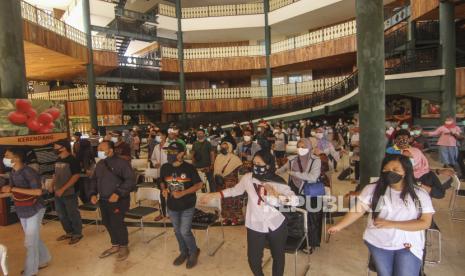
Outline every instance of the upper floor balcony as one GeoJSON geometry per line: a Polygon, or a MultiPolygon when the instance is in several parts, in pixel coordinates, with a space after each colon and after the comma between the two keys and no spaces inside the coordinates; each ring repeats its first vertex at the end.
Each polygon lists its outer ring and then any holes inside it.
{"type": "MultiPolygon", "coordinates": [[[[276,67],[313,60],[334,56],[348,54],[356,52],[356,42],[355,38],[356,30],[356,23],[354,19],[346,22],[320,29],[298,36],[288,39],[272,43],[271,48],[271,66],[276,67]]],[[[250,45],[248,46],[234,46],[202,48],[184,49],[184,64],[185,72],[201,72],[216,71],[265,69],[265,47],[262,45],[250,45]]],[[[175,72],[179,71],[178,66],[178,48],[162,47],[160,49],[162,60],[161,71],[175,72]]]]}
{"type": "MultiPolygon", "coordinates": [[[[57,101],[77,101],[88,100],[88,90],[87,85],[83,85],[83,86],[76,88],[65,89],[52,91],[33,93],[28,93],[28,99],[50,100],[57,101]]],[[[120,100],[120,87],[112,87],[97,85],[96,88],[96,96],[97,100],[120,100]]]]}

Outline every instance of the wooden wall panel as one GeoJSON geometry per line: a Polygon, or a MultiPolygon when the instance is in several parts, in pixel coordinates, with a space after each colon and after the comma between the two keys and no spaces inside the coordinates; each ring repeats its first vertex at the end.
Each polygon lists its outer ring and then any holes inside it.
{"type": "MultiPolygon", "coordinates": [[[[97,115],[121,115],[123,111],[123,104],[121,100],[97,100],[97,115]]],[[[88,101],[84,100],[82,101],[73,101],[67,102],[68,116],[89,116],[89,110],[88,101]]]]}
{"type": "Polygon", "coordinates": [[[25,20],[23,20],[23,38],[24,40],[43,47],[66,55],[77,59],[85,63],[89,62],[88,61],[88,57],[87,48],[71,40],[59,35],[40,26],[25,20]]]}
{"type": "MultiPolygon", "coordinates": [[[[353,35],[329,41],[326,41],[321,43],[287,51],[272,54],[271,59],[271,64],[273,68],[311,61],[336,56],[340,56],[356,52],[356,37],[353,35]]],[[[220,58],[198,59],[190,59],[184,61],[184,69],[186,73],[205,72],[231,71],[236,70],[257,70],[264,69],[266,64],[264,55],[255,57],[242,57],[220,58]]],[[[177,72],[179,69],[177,59],[172,59],[164,58],[162,61],[162,71],[169,72],[177,72]]]]}
{"type": "MultiPolygon", "coordinates": [[[[257,98],[255,99],[226,99],[204,100],[194,100],[186,102],[186,113],[222,112],[230,112],[235,111],[237,112],[264,109],[267,105],[267,98],[257,98]]],[[[163,104],[162,113],[165,114],[182,113],[182,108],[181,101],[164,101],[163,104]]],[[[274,105],[291,100],[296,98],[303,99],[307,96],[287,96],[285,97],[272,97],[272,103],[274,105]]]]}
{"type": "Polygon", "coordinates": [[[343,37],[338,39],[327,41],[317,44],[288,51],[278,53],[271,55],[271,63],[272,67],[277,67],[295,63],[298,63],[327,57],[344,54],[356,52],[356,39],[355,34],[351,36],[343,37]]]}
{"type": "Polygon", "coordinates": [[[222,58],[204,59],[200,59],[184,60],[184,68],[186,73],[193,72],[203,72],[220,71],[243,70],[249,70],[265,68],[265,57],[234,57],[230,58],[222,58]]]}
{"type": "Polygon", "coordinates": [[[435,10],[439,7],[439,0],[411,0],[411,19],[414,20],[418,20],[425,19],[426,16],[427,18],[429,13],[435,10]]]}
{"type": "Polygon", "coordinates": [[[111,67],[115,68],[118,67],[118,54],[115,52],[102,51],[94,50],[93,53],[94,59],[94,63],[95,65],[111,67]]]}
{"type": "Polygon", "coordinates": [[[461,67],[456,69],[456,93],[457,97],[461,97],[465,96],[465,67],[461,67]]]}

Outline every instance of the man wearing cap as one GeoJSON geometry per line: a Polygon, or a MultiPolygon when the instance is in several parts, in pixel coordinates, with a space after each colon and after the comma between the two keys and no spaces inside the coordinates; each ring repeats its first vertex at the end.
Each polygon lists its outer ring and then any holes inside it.
{"type": "Polygon", "coordinates": [[[53,184],[55,195],[55,208],[65,233],[65,234],[57,238],[57,241],[69,240],[70,245],[77,243],[82,239],[82,223],[80,213],[78,209],[78,198],[74,187],[80,177],[81,168],[77,159],[70,154],[70,142],[67,140],[61,140],[54,143],[53,146],[54,150],[58,157],[55,163],[55,173],[53,177],[53,184]]]}
{"type": "Polygon", "coordinates": [[[168,129],[168,143],[176,142],[181,143],[185,148],[186,144],[185,141],[179,138],[179,129],[175,127],[168,129]]]}
{"type": "Polygon", "coordinates": [[[187,259],[186,268],[190,269],[196,265],[200,250],[197,246],[192,231],[192,221],[195,210],[196,198],[196,193],[203,185],[196,169],[191,164],[184,162],[185,148],[181,143],[173,142],[168,145],[168,152],[167,156],[168,162],[161,167],[161,187],[163,191],[163,195],[167,200],[168,214],[171,220],[179,246],[180,254],[174,261],[173,265],[177,266],[182,265],[187,259]]]}
{"type": "Polygon", "coordinates": [[[104,251],[99,257],[102,258],[118,253],[118,261],[123,261],[129,256],[128,241],[128,231],[124,221],[125,213],[128,211],[130,203],[130,193],[136,185],[133,171],[129,163],[116,155],[113,141],[103,141],[98,147],[98,156],[101,160],[97,164],[91,179],[90,192],[91,197],[90,199],[92,204],[99,202],[102,217],[102,221],[108,232],[111,239],[112,247],[104,251]]]}
{"type": "Polygon", "coordinates": [[[111,140],[114,144],[114,151],[116,155],[125,160],[130,161],[131,159],[131,149],[129,144],[123,141],[122,131],[116,130],[112,132],[112,136],[111,140]]]}
{"type": "Polygon", "coordinates": [[[87,139],[83,139],[81,138],[82,134],[81,132],[75,132],[73,136],[74,143],[73,146],[73,151],[74,155],[79,162],[81,167],[85,170],[88,170],[93,162],[94,158],[93,157],[91,144],[87,139]]]}

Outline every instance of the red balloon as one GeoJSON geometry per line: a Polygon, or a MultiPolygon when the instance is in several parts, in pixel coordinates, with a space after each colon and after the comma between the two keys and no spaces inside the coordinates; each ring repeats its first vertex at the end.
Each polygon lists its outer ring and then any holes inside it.
{"type": "Polygon", "coordinates": [[[20,112],[27,113],[32,107],[31,102],[29,100],[25,99],[16,99],[15,103],[17,112],[18,111],[22,111],[20,112]]]}
{"type": "Polygon", "coordinates": [[[42,125],[34,118],[30,119],[29,119],[26,124],[29,129],[30,130],[34,132],[35,132],[39,131],[42,127],[42,125]]]}
{"type": "Polygon", "coordinates": [[[53,120],[53,116],[49,113],[45,112],[42,112],[38,117],[37,119],[41,124],[46,125],[50,124],[53,120]]]}
{"type": "Polygon", "coordinates": [[[13,111],[8,114],[8,118],[11,123],[18,125],[22,125],[22,124],[26,123],[27,119],[28,119],[26,115],[26,114],[17,111],[13,111]]]}
{"type": "Polygon", "coordinates": [[[30,108],[26,113],[26,114],[29,119],[34,118],[36,117],[37,113],[35,109],[34,108],[30,108]]]}
{"type": "Polygon", "coordinates": [[[60,115],[60,110],[56,108],[52,107],[54,108],[49,108],[49,109],[44,112],[46,112],[52,115],[53,116],[53,120],[56,120],[60,115]]]}
{"type": "Polygon", "coordinates": [[[42,126],[37,132],[40,134],[48,134],[52,132],[52,129],[47,127],[48,126],[42,126]]]}

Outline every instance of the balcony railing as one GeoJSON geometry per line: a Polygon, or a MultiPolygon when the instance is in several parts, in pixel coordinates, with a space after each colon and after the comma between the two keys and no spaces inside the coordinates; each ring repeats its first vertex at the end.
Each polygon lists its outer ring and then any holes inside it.
{"type": "Polygon", "coordinates": [[[119,65],[122,66],[131,67],[146,68],[159,69],[161,64],[160,59],[158,58],[152,58],[136,57],[124,56],[120,56],[119,59],[119,65]]]}
{"type": "MultiPolygon", "coordinates": [[[[55,18],[50,14],[49,14],[44,11],[33,6],[28,3],[21,1],[21,12],[23,19],[27,20],[55,33],[62,36],[67,38],[81,45],[86,46],[86,34],[83,32],[55,18]]],[[[116,44],[114,39],[100,36],[93,36],[92,41],[94,49],[99,50],[112,51],[116,51],[116,44]]]]}
{"type": "MultiPolygon", "coordinates": [[[[246,15],[263,14],[264,12],[263,2],[258,2],[256,3],[237,4],[206,6],[198,7],[182,8],[182,19],[212,17],[227,16],[246,15]]],[[[176,17],[175,6],[163,4],[159,3],[158,8],[159,14],[170,17],[176,17]]],[[[270,11],[273,11],[283,7],[294,3],[301,0],[270,0],[270,11]]]]}
{"type": "MultiPolygon", "coordinates": [[[[356,34],[356,25],[355,20],[343,23],[311,32],[306,34],[289,39],[273,43],[271,46],[271,52],[276,53],[291,50],[316,44],[326,41],[340,38],[356,34]]],[[[262,45],[253,45],[249,46],[238,46],[220,47],[206,48],[184,49],[184,59],[190,59],[215,58],[262,56],[265,56],[265,47],[262,45]]],[[[178,52],[177,48],[163,47],[161,49],[161,54],[163,58],[178,58],[178,52]]]]}
{"type": "MultiPolygon", "coordinates": [[[[28,95],[29,99],[53,100],[62,101],[69,101],[88,100],[88,91],[87,86],[77,88],[60,90],[46,92],[32,93],[28,95]]],[[[96,95],[97,99],[108,100],[119,100],[120,88],[118,87],[96,86],[96,95]]]]}
{"type": "MultiPolygon", "coordinates": [[[[202,89],[186,90],[186,100],[203,100],[226,99],[253,98],[263,98],[267,96],[266,87],[241,87],[237,88],[202,89]]],[[[278,85],[273,86],[273,96],[304,95],[323,90],[332,86],[344,80],[347,76],[337,76],[339,77],[327,78],[297,83],[278,85]]],[[[181,100],[179,90],[164,90],[164,100],[173,101],[177,101],[181,100]]]]}

